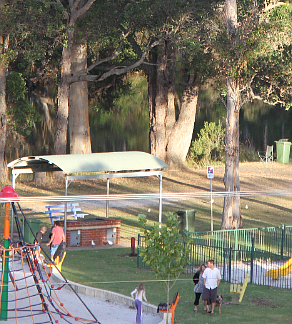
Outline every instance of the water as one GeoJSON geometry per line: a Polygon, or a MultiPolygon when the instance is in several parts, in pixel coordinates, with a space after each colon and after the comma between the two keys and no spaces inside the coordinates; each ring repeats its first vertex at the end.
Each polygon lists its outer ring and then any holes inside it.
{"type": "MultiPolygon", "coordinates": [[[[90,125],[92,148],[92,152],[108,152],[115,151],[136,150],[148,152],[148,107],[146,78],[138,78],[134,80],[135,87],[131,93],[114,102],[114,108],[110,111],[103,111],[91,106],[90,113],[90,125]]],[[[292,140],[292,129],[290,125],[292,121],[292,110],[286,112],[282,107],[268,105],[260,101],[255,101],[245,105],[240,112],[240,142],[255,151],[263,151],[267,145],[272,145],[276,148],[274,142],[282,138],[292,140]]],[[[41,121],[35,125],[35,131],[33,135],[26,138],[14,132],[10,129],[8,133],[6,154],[8,162],[22,156],[35,155],[53,154],[53,146],[54,120],[56,112],[55,100],[50,99],[50,92],[47,96],[33,95],[29,99],[41,116],[41,121]]],[[[196,121],[192,139],[195,139],[205,121],[218,123],[220,119],[225,126],[226,109],[223,103],[218,101],[216,93],[210,88],[205,88],[200,93],[196,121]]]]}
{"type": "MultiPolygon", "coordinates": [[[[267,145],[274,145],[274,149],[276,148],[275,141],[284,138],[292,141],[292,130],[291,126],[292,118],[292,109],[287,111],[279,106],[272,106],[257,100],[244,105],[240,111],[240,142],[249,148],[255,151],[265,151],[267,145]]],[[[211,88],[202,90],[198,102],[198,111],[193,136],[194,139],[204,125],[204,121],[213,122],[218,123],[220,119],[223,126],[225,125],[226,111],[225,105],[217,99],[215,92],[211,88]]]]}

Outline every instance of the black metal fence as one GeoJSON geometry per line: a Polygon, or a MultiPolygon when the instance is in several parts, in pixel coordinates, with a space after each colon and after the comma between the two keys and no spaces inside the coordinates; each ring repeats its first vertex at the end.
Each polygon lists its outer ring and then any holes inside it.
{"type": "MultiPolygon", "coordinates": [[[[243,283],[247,273],[249,274],[249,282],[260,285],[267,285],[282,288],[292,289],[292,253],[291,248],[292,236],[291,227],[279,226],[280,227],[243,230],[235,230],[200,233],[192,233],[193,239],[191,246],[191,253],[189,263],[185,270],[185,275],[192,275],[198,268],[200,264],[205,263],[210,259],[213,259],[216,265],[221,271],[222,279],[231,283],[243,283]]],[[[138,235],[138,245],[137,268],[146,268],[139,254],[139,247],[145,246],[145,236],[138,235]]]]}

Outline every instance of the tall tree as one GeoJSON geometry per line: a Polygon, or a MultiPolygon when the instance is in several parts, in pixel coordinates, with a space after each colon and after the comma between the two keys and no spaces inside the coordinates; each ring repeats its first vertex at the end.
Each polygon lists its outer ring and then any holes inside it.
{"type": "MultiPolygon", "coordinates": [[[[227,66],[227,90],[226,107],[227,111],[226,124],[225,151],[225,172],[224,176],[225,192],[229,194],[224,196],[224,203],[221,228],[225,229],[228,228],[238,228],[242,227],[242,223],[240,205],[240,197],[237,195],[230,195],[230,194],[240,190],[239,171],[239,121],[240,97],[239,80],[234,77],[234,73],[231,66],[227,66]]],[[[225,7],[226,22],[227,28],[227,37],[232,45],[235,41],[236,43],[238,22],[237,17],[237,4],[236,0],[226,0],[225,7]]]]}
{"type": "Polygon", "coordinates": [[[1,0],[0,3],[0,92],[0,112],[1,116],[0,133],[0,181],[6,181],[8,174],[5,152],[7,124],[6,85],[6,79],[9,63],[18,55],[22,55],[23,60],[28,60],[30,63],[45,56],[49,38],[51,37],[55,30],[54,24],[58,19],[59,8],[48,0],[28,0],[24,1],[18,0],[1,0]]]}
{"type": "MultiPolygon", "coordinates": [[[[7,123],[6,110],[6,79],[8,63],[9,36],[10,38],[9,32],[6,33],[2,26],[0,30],[0,178],[1,182],[6,182],[8,179],[8,174],[7,163],[5,154],[6,138],[7,123]]],[[[0,9],[2,13],[4,9],[5,0],[0,0],[0,9]]]]}
{"type": "MultiPolygon", "coordinates": [[[[121,60],[115,61],[119,55],[123,56],[122,49],[131,28],[131,9],[133,6],[141,11],[140,5],[134,1],[119,1],[121,2],[109,1],[108,2],[91,0],[85,1],[77,0],[71,0],[67,5],[63,5],[67,29],[67,41],[63,49],[61,68],[60,80],[58,88],[58,108],[56,120],[55,141],[55,154],[65,154],[67,142],[67,127],[69,112],[69,86],[77,82],[81,86],[84,82],[93,81],[101,82],[114,75],[121,75],[139,66],[144,60],[150,49],[157,45],[160,41],[153,41],[146,46],[141,57],[131,62],[124,62],[123,66],[120,66],[121,60]],[[103,31],[108,28],[112,34],[106,35],[102,38],[97,35],[95,37],[96,56],[94,61],[88,67],[84,65],[83,67],[76,65],[73,67],[72,62],[72,58],[74,46],[74,36],[78,23],[81,19],[87,31],[83,30],[84,38],[81,45],[86,44],[86,37],[93,34],[91,28],[95,31],[98,27],[103,31]],[[112,50],[104,52],[105,56],[100,56],[100,50],[104,48],[104,44],[113,39],[113,29],[112,24],[115,28],[115,36],[114,43],[117,46],[108,46],[112,50]],[[92,5],[96,1],[95,11],[97,6],[100,6],[93,20],[89,22],[92,5]],[[107,23],[101,27],[101,23],[95,18],[99,16],[101,21],[107,23]],[[109,13],[110,20],[103,12],[109,13]]],[[[83,125],[83,134],[89,134],[89,126],[83,125]]],[[[74,133],[70,140],[74,144],[74,133]]],[[[142,1],[141,7],[144,7],[146,1],[142,1]]],[[[86,118],[82,118],[80,122],[86,122],[86,118]]],[[[58,3],[62,5],[63,1],[57,0],[58,3]]],[[[75,92],[78,86],[71,86],[75,88],[75,92]]],[[[71,128],[75,129],[73,123],[71,128]]],[[[85,112],[81,114],[85,116],[85,112]]],[[[78,128],[82,128],[80,124],[78,128]]],[[[88,147],[88,143],[84,145],[88,147]]],[[[76,135],[79,135],[77,130],[76,135]]]]}
{"type": "MultiPolygon", "coordinates": [[[[87,81],[80,81],[70,85],[69,92],[69,142],[70,154],[78,154],[91,153],[91,143],[89,122],[88,105],[88,86],[87,81]]],[[[73,41],[72,50],[72,64],[71,69],[72,73],[87,68],[87,44],[80,43],[79,39],[75,37],[73,41]]]]}
{"type": "Polygon", "coordinates": [[[259,1],[258,4],[246,1],[225,0],[225,37],[217,39],[220,50],[219,54],[222,60],[222,69],[226,76],[226,107],[227,111],[226,124],[225,153],[225,169],[224,180],[226,193],[223,207],[221,229],[242,228],[242,220],[240,206],[239,153],[239,112],[242,105],[248,100],[252,100],[255,96],[273,104],[280,103],[288,107],[291,105],[291,80],[289,76],[285,85],[284,80],[288,76],[287,70],[283,69],[283,61],[291,66],[291,55],[284,51],[291,47],[291,31],[290,24],[283,23],[292,18],[290,6],[282,2],[273,1],[269,4],[265,1],[259,1]],[[237,15],[240,7],[240,19],[237,15]],[[283,5],[283,10],[278,8],[283,5]],[[276,14],[281,11],[280,16],[276,14]]]}
{"type": "Polygon", "coordinates": [[[65,6],[61,0],[56,1],[63,7],[67,30],[67,40],[63,47],[61,63],[60,80],[58,87],[58,106],[55,124],[55,131],[54,148],[55,154],[66,154],[67,138],[69,107],[69,92],[70,84],[69,80],[73,71],[72,70],[72,57],[74,34],[76,26],[77,20],[89,10],[95,0],[89,0],[85,1],[81,0],[70,0],[65,6]]]}
{"type": "Polygon", "coordinates": [[[181,100],[174,100],[178,98],[175,85],[176,83],[176,61],[177,53],[175,44],[171,40],[167,40],[150,54],[150,58],[151,68],[147,68],[148,82],[149,116],[149,133],[150,153],[165,161],[170,165],[177,167],[183,166],[190,145],[195,121],[199,85],[199,81],[193,69],[190,73],[184,73],[185,79],[183,87],[181,100]],[[179,111],[176,115],[175,102],[179,105],[179,111]]]}
{"type": "MultiPolygon", "coordinates": [[[[208,70],[206,63],[210,57],[209,49],[203,49],[203,44],[200,43],[200,34],[198,26],[198,22],[202,22],[207,13],[211,12],[217,1],[211,1],[207,3],[202,3],[195,1],[191,3],[184,3],[183,8],[176,6],[168,8],[164,23],[160,27],[160,33],[165,36],[161,44],[152,50],[149,55],[148,61],[142,67],[148,79],[149,123],[149,149],[150,153],[164,160],[170,165],[177,167],[184,166],[185,159],[190,145],[196,116],[196,111],[199,87],[207,76],[208,70]],[[166,35],[167,28],[172,29],[174,24],[177,30],[175,35],[166,35]],[[171,25],[168,24],[169,12],[172,13],[171,25]]],[[[129,39],[134,49],[139,54],[139,46],[133,44],[133,38],[129,39]]],[[[163,13],[160,13],[160,21],[163,21],[163,13]]],[[[209,60],[209,70],[211,68],[209,60]]],[[[169,2],[165,5],[169,6],[169,2]]]]}

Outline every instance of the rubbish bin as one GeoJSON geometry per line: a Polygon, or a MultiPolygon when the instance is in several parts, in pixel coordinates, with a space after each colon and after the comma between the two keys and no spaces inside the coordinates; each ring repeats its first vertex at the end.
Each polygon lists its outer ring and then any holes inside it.
{"type": "Polygon", "coordinates": [[[30,229],[30,227],[35,235],[38,230],[39,230],[41,221],[36,219],[26,219],[27,221],[28,222],[24,221],[24,217],[22,220],[21,218],[22,224],[22,229],[25,243],[34,243],[35,238],[30,229]]]}
{"type": "Polygon", "coordinates": [[[280,139],[279,141],[275,141],[276,143],[277,157],[277,161],[281,163],[289,163],[290,151],[291,142],[287,142],[289,141],[286,139],[280,139]]]}
{"type": "Polygon", "coordinates": [[[179,216],[180,224],[180,229],[182,232],[185,228],[186,229],[191,232],[195,232],[195,215],[196,211],[194,210],[180,210],[182,211],[178,211],[175,213],[179,216]]]}

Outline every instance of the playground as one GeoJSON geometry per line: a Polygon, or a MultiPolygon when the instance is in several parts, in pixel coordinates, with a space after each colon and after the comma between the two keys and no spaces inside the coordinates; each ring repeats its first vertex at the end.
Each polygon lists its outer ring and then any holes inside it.
{"type": "MultiPolygon", "coordinates": [[[[23,324],[38,323],[82,323],[86,324],[95,323],[110,323],[117,322],[123,324],[130,323],[135,317],[135,311],[132,301],[126,306],[107,300],[95,297],[90,293],[87,295],[83,295],[77,292],[58,269],[62,268],[58,265],[53,265],[45,263],[37,257],[37,251],[40,244],[31,244],[24,241],[18,214],[21,213],[25,220],[26,218],[19,204],[11,203],[18,232],[19,238],[18,242],[9,241],[9,221],[10,203],[6,202],[5,205],[4,242],[1,248],[2,261],[1,264],[1,310],[0,320],[10,323],[19,323],[23,324]],[[59,280],[55,279],[59,276],[59,280]],[[19,210],[17,213],[17,206],[19,210]]],[[[144,323],[149,324],[161,323],[161,316],[151,313],[144,312],[144,323]]],[[[1,197],[16,196],[16,194],[12,187],[5,185],[0,194],[1,197]]],[[[47,258],[50,257],[45,253],[47,258]]],[[[36,233],[31,232],[35,236],[36,233]]]]}
{"type": "MultiPolygon", "coordinates": [[[[107,324],[116,323],[123,324],[134,323],[136,312],[135,308],[130,308],[117,303],[88,295],[80,294],[76,295],[73,291],[56,282],[53,275],[49,280],[44,270],[41,270],[43,278],[47,278],[44,282],[39,284],[43,291],[47,291],[44,295],[47,301],[48,307],[51,308],[52,320],[53,323],[98,323],[107,324]],[[60,313],[56,312],[52,307],[54,305],[60,305],[64,305],[60,309],[60,313]],[[87,319],[91,316],[87,309],[89,309],[98,321],[87,319]],[[69,312],[72,316],[66,316],[69,312]],[[50,303],[50,298],[53,301],[50,303]]],[[[19,319],[11,318],[4,322],[11,324],[19,323],[24,324],[32,324],[33,320],[37,323],[50,323],[50,318],[47,313],[43,311],[40,302],[40,297],[35,286],[35,282],[27,265],[24,265],[24,271],[14,275],[14,279],[17,286],[17,292],[11,281],[9,284],[9,301],[15,301],[16,297],[18,301],[9,303],[9,308],[17,308],[16,314],[19,319]]],[[[155,314],[147,313],[143,313],[143,323],[148,324],[157,324],[161,322],[161,317],[155,314]]],[[[11,309],[9,317],[14,315],[11,309]]],[[[17,261],[15,265],[17,268],[17,261]]]]}
{"type": "MultiPolygon", "coordinates": [[[[263,203],[263,199],[257,197],[252,199],[253,198],[244,199],[244,204],[248,203],[249,209],[247,210],[243,210],[243,216],[247,223],[252,223],[271,224],[269,223],[279,224],[279,219],[273,219],[273,212],[270,210],[274,208],[274,209],[280,211],[280,215],[281,220],[285,221],[289,217],[285,217],[291,214],[290,198],[288,194],[286,197],[282,198],[281,196],[277,198],[277,205],[275,202],[274,198],[268,197],[269,205],[263,203]],[[257,200],[257,203],[260,203],[264,207],[265,205],[269,208],[263,208],[264,217],[260,220],[260,215],[253,213],[257,208],[253,208],[253,204],[255,204],[254,200],[257,200]],[[251,211],[251,215],[247,214],[251,211]],[[252,214],[254,215],[252,218],[252,214]]],[[[208,207],[205,213],[199,213],[196,218],[198,228],[206,228],[208,224],[208,207]]],[[[283,266],[286,263],[282,262],[275,263],[271,262],[271,264],[266,266],[266,268],[263,267],[254,269],[254,272],[258,273],[261,271],[275,270],[279,267],[283,266]]],[[[141,211],[149,210],[147,209],[151,208],[150,216],[156,212],[157,208],[153,203],[148,206],[145,202],[142,202],[143,207],[141,207],[137,204],[135,204],[135,210],[143,209],[141,211]]],[[[176,313],[180,314],[179,308],[189,303],[189,307],[191,307],[191,302],[192,296],[190,293],[188,302],[185,298],[187,296],[182,296],[178,305],[176,313]]],[[[185,199],[180,202],[176,199],[176,207],[173,207],[170,203],[171,209],[178,208],[177,206],[186,208],[190,206],[191,204],[190,200],[185,199]]],[[[219,211],[217,215],[217,210],[216,204],[220,205],[219,198],[215,198],[215,206],[214,210],[215,214],[215,225],[219,224],[220,216],[219,211]]],[[[244,264],[240,270],[239,266],[234,273],[239,276],[243,276],[242,274],[249,271],[248,265],[244,264]]],[[[285,179],[285,176],[277,183],[281,184],[276,188],[281,190],[282,188],[287,187],[287,184],[289,184],[289,179],[285,179]]],[[[247,287],[247,292],[244,298],[246,298],[246,301],[250,300],[249,293],[249,287],[247,287]]],[[[281,278],[277,280],[273,279],[276,288],[280,286],[277,286],[281,280],[281,278]]],[[[203,180],[203,171],[200,171],[199,178],[203,180]]],[[[247,181],[243,181],[243,186],[247,185],[247,181]]],[[[121,289],[125,291],[124,294],[127,294],[125,287],[121,289]]],[[[68,255],[65,261],[66,266],[68,260],[68,255]]],[[[65,266],[64,273],[69,269],[65,266]]],[[[222,290],[225,291],[225,296],[226,294],[225,287],[223,287],[222,290]]],[[[143,273],[140,279],[145,277],[143,273]]],[[[186,320],[180,323],[188,323],[186,320]]],[[[151,301],[156,302],[154,297],[151,301]]],[[[125,232],[121,234],[124,238],[125,232]]],[[[131,310],[135,315],[135,310],[131,310]]],[[[244,306],[245,299],[243,299],[243,304],[244,306]]],[[[258,182],[257,184],[258,188],[260,188],[258,182]]],[[[85,212],[90,212],[89,210],[85,210],[85,212]]],[[[201,181],[200,186],[202,185],[203,181],[201,181]]],[[[206,206],[205,202],[201,203],[206,206]]],[[[264,178],[264,182],[268,181],[264,178]]],[[[92,208],[96,208],[95,204],[92,208]]],[[[150,299],[152,293],[150,291],[150,299]]],[[[68,311],[71,315],[69,307],[68,311]]],[[[94,311],[94,316],[97,316],[96,314],[94,311]]],[[[114,207],[116,210],[119,207],[114,207]]],[[[155,204],[157,201],[155,198],[155,204]]],[[[201,212],[204,209],[200,209],[201,212]]],[[[113,305],[113,309],[114,307],[117,305],[113,305]]],[[[98,317],[97,320],[101,320],[98,317]]],[[[101,323],[105,323],[103,320],[101,323]]],[[[207,188],[208,183],[206,183],[207,188]]],[[[26,323],[22,321],[21,323],[26,323]]],[[[91,307],[88,308],[91,310],[91,307]]],[[[271,287],[272,285],[268,285],[271,287]]],[[[131,223],[134,224],[135,222],[131,223]]]]}

